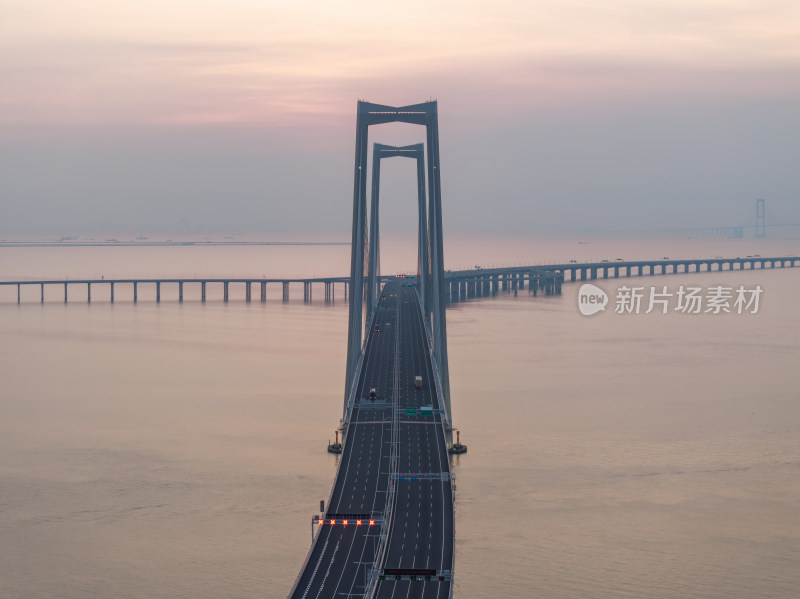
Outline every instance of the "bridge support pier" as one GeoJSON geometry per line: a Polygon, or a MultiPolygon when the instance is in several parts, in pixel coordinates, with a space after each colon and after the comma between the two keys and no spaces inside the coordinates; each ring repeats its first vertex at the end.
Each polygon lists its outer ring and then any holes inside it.
{"type": "Polygon", "coordinates": [[[248,281],[245,283],[246,287],[246,302],[251,302],[251,283],[252,282],[248,281]]]}
{"type": "Polygon", "coordinates": [[[285,281],[282,284],[283,288],[282,291],[283,293],[282,298],[284,302],[288,302],[289,300],[289,283],[285,281]]]}
{"type": "Polygon", "coordinates": [[[311,282],[309,281],[304,281],[304,302],[308,303],[309,302],[311,301],[311,282]]]}
{"type": "Polygon", "coordinates": [[[68,284],[66,281],[64,284],[64,303],[66,304],[68,300],[68,284]]]}
{"type": "Polygon", "coordinates": [[[113,303],[114,303],[114,295],[115,283],[112,281],[110,284],[110,302],[113,303]]]}
{"type": "Polygon", "coordinates": [[[205,303],[206,301],[206,282],[202,280],[201,285],[201,302],[205,303]]]}
{"type": "Polygon", "coordinates": [[[137,303],[138,299],[138,282],[134,281],[133,284],[133,299],[134,303],[137,303]]]}
{"type": "Polygon", "coordinates": [[[41,288],[40,303],[44,303],[44,283],[41,283],[41,288]]]}
{"type": "Polygon", "coordinates": [[[223,283],[224,289],[224,302],[228,302],[229,300],[229,283],[230,282],[226,281],[223,283]]]}
{"type": "Polygon", "coordinates": [[[183,283],[182,281],[178,283],[179,297],[179,302],[182,303],[183,301],[183,283]]]}
{"type": "Polygon", "coordinates": [[[261,303],[266,302],[266,290],[267,284],[264,280],[261,283],[261,303]]]}
{"type": "MultiPolygon", "coordinates": [[[[20,304],[21,302],[21,286],[18,282],[17,287],[17,303],[20,304]]],[[[66,288],[66,283],[65,286],[66,288]]]]}
{"type": "Polygon", "coordinates": [[[160,304],[161,294],[161,282],[157,280],[156,285],[156,302],[160,304]]]}
{"type": "Polygon", "coordinates": [[[91,282],[87,283],[87,303],[91,303],[91,282]]]}

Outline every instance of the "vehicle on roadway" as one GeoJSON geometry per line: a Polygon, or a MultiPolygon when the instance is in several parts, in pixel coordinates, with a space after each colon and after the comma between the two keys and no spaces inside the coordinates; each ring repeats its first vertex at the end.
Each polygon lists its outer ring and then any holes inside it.
{"type": "Polygon", "coordinates": [[[369,399],[372,401],[376,401],[377,399],[377,393],[375,388],[371,388],[369,392],[369,399]]]}
{"type": "Polygon", "coordinates": [[[423,385],[423,381],[422,376],[417,375],[416,377],[415,375],[415,388],[418,389],[422,389],[423,385]]]}

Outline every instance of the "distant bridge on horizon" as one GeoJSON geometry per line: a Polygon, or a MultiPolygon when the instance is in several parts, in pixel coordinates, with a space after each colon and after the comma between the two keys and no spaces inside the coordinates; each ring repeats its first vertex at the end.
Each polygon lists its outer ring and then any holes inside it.
{"type": "MultiPolygon", "coordinates": [[[[559,295],[562,284],[580,280],[739,270],[754,270],[800,266],[800,256],[766,257],[680,259],[672,260],[576,262],[560,264],[481,268],[445,271],[443,276],[445,304],[449,304],[480,296],[491,295],[498,292],[527,290],[532,294],[559,295]]],[[[173,290],[169,297],[183,303],[187,288],[198,290],[200,302],[208,302],[213,288],[224,303],[230,301],[233,289],[244,289],[244,298],[248,303],[255,298],[263,302],[268,302],[267,288],[278,286],[280,300],[286,302],[291,300],[291,289],[301,288],[304,302],[312,302],[314,288],[321,288],[325,303],[334,303],[337,287],[341,298],[348,300],[351,278],[340,276],[303,278],[196,277],[188,278],[38,279],[0,281],[0,287],[16,287],[16,301],[21,304],[31,293],[23,294],[23,287],[39,288],[37,298],[41,304],[48,298],[45,289],[54,297],[52,288],[64,290],[55,297],[66,302],[117,301],[119,287],[127,289],[126,299],[138,303],[142,287],[148,290],[148,297],[157,302],[161,302],[163,287],[173,290]],[[70,293],[76,287],[83,291],[70,293]],[[98,298],[97,289],[104,290],[98,298]]],[[[378,275],[382,284],[397,275],[378,275]]],[[[414,284],[417,277],[402,275],[414,284]]],[[[14,301],[13,292],[2,299],[14,301]]],[[[363,277],[364,284],[368,284],[368,277],[363,277]]]]}

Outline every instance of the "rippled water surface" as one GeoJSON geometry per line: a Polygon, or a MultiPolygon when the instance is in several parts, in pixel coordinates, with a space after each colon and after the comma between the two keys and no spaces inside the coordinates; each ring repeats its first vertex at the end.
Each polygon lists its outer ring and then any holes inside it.
{"type": "MultiPolygon", "coordinates": [[[[561,297],[502,294],[452,306],[447,312],[454,419],[470,452],[456,459],[456,597],[641,598],[785,597],[800,596],[800,398],[798,394],[800,269],[645,277],[634,281],[641,286],[762,286],[759,314],[614,314],[613,309],[589,318],[577,312],[577,285],[566,284],[561,297]]],[[[310,546],[310,519],[329,492],[337,458],[324,451],[341,415],[347,310],[342,296],[325,306],[320,288],[307,306],[298,287],[291,301],[244,302],[244,289],[234,289],[227,304],[216,289],[204,305],[191,295],[180,305],[166,288],[158,305],[146,292],[135,305],[120,294],[113,305],[96,289],[88,306],[76,291],[70,304],[54,289],[40,305],[38,287],[16,304],[16,290],[0,299],[0,597],[131,597],[140,598],[285,597],[310,546]]],[[[193,275],[279,276],[347,273],[348,247],[319,248],[72,248],[68,250],[0,248],[0,278],[193,275]]],[[[746,241],[578,244],[573,240],[545,243],[452,244],[448,249],[453,268],[476,264],[646,257],[795,253],[790,243],[747,247],[746,241]]],[[[398,250],[385,270],[406,267],[408,250],[398,250]]],[[[612,297],[624,280],[598,282],[612,297]]]]}

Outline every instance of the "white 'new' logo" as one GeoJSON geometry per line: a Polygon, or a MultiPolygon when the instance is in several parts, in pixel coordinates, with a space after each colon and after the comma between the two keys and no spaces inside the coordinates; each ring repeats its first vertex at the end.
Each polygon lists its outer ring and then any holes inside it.
{"type": "Polygon", "coordinates": [[[580,286],[578,297],[578,306],[581,314],[588,316],[596,314],[597,312],[604,311],[608,301],[608,297],[605,291],[594,285],[586,283],[580,286]]]}

